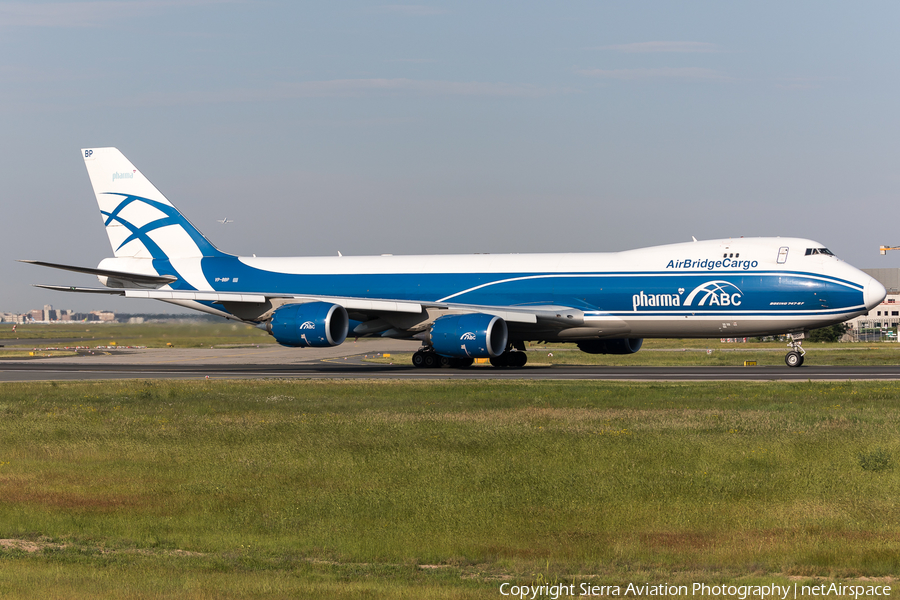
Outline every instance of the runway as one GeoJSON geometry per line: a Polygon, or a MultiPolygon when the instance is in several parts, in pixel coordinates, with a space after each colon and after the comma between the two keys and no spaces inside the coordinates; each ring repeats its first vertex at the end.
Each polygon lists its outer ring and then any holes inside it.
{"type": "Polygon", "coordinates": [[[464,369],[416,369],[406,362],[391,365],[366,362],[365,357],[386,352],[407,352],[417,349],[418,343],[394,341],[350,343],[335,348],[295,350],[273,346],[206,349],[154,349],[99,351],[81,356],[24,360],[8,359],[0,361],[0,382],[29,381],[74,381],[116,379],[231,379],[264,378],[287,379],[384,379],[407,380],[608,380],[631,381],[796,381],[819,380],[900,380],[900,366],[806,366],[792,369],[785,366],[726,367],[568,366],[560,365],[546,366],[538,365],[517,369],[499,369],[483,364],[464,369]]]}

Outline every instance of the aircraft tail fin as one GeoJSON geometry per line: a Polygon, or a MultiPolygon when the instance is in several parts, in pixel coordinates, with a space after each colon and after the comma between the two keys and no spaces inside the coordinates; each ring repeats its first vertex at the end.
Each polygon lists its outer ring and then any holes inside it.
{"type": "Polygon", "coordinates": [[[205,238],[117,148],[94,148],[81,150],[115,258],[137,258],[170,259],[221,256],[225,255],[205,238]]]}

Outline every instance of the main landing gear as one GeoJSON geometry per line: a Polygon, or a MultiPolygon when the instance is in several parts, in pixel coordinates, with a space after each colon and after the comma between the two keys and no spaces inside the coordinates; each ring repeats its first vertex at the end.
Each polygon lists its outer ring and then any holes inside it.
{"type": "MultiPolygon", "coordinates": [[[[412,355],[412,365],[418,368],[465,368],[471,366],[474,362],[474,358],[453,358],[441,356],[429,348],[423,348],[412,355]]],[[[491,365],[500,368],[517,368],[524,367],[527,361],[527,354],[523,351],[509,349],[497,357],[490,358],[491,365]]]]}
{"type": "Polygon", "coordinates": [[[785,356],[785,363],[790,367],[800,367],[804,364],[805,351],[802,347],[802,339],[806,336],[801,333],[799,334],[789,334],[790,342],[788,345],[791,349],[785,356]]]}
{"type": "Polygon", "coordinates": [[[519,368],[524,367],[527,362],[527,356],[525,352],[519,351],[507,351],[496,357],[491,358],[490,362],[492,366],[500,368],[519,368]]]}
{"type": "Polygon", "coordinates": [[[424,349],[416,352],[412,358],[412,365],[418,368],[441,368],[445,367],[456,368],[464,368],[470,366],[474,363],[474,359],[470,358],[456,358],[444,357],[429,349],[424,349]]]}

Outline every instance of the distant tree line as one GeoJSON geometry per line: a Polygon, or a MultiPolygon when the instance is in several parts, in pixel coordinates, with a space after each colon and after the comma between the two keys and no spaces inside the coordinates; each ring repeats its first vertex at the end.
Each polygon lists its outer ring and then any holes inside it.
{"type": "Polygon", "coordinates": [[[810,330],[809,337],[810,342],[838,342],[847,331],[850,326],[844,323],[840,323],[827,327],[810,330]]]}

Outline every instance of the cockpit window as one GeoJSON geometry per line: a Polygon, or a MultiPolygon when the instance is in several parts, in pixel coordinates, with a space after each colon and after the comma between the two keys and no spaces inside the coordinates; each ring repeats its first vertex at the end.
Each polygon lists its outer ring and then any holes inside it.
{"type": "Polygon", "coordinates": [[[805,254],[806,256],[813,255],[820,255],[835,256],[832,252],[826,248],[807,248],[805,254]]]}

